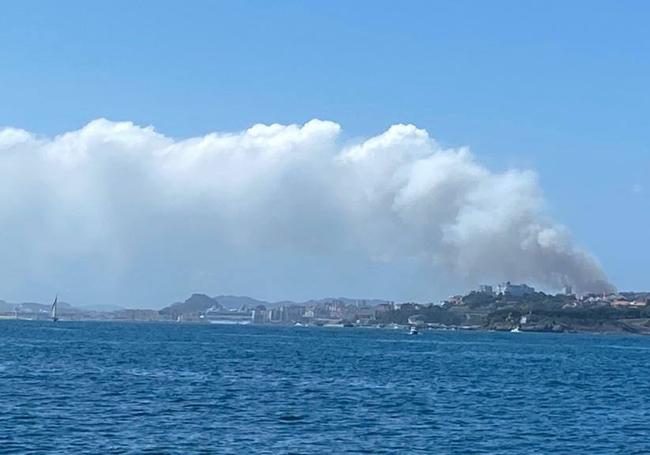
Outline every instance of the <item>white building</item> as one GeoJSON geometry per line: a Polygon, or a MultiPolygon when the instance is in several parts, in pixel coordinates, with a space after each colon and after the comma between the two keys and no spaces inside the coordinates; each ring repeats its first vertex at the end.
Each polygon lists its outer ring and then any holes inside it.
{"type": "Polygon", "coordinates": [[[531,294],[535,292],[534,288],[525,284],[513,284],[509,282],[503,283],[498,285],[496,293],[499,295],[503,295],[508,294],[515,297],[520,297],[526,295],[531,294]]]}

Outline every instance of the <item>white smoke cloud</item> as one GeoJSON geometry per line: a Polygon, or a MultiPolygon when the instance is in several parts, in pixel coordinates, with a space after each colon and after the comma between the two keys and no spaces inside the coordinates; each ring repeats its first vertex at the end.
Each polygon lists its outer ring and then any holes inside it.
{"type": "MultiPolygon", "coordinates": [[[[76,131],[46,139],[12,127],[0,130],[0,221],[3,233],[0,244],[5,260],[0,268],[0,284],[10,293],[23,292],[31,286],[52,286],[64,281],[67,288],[86,287],[85,297],[111,295],[116,287],[166,287],[170,294],[184,292],[194,281],[203,285],[213,279],[215,290],[228,284],[229,268],[250,272],[253,278],[264,274],[257,269],[304,256],[324,258],[321,267],[344,262],[361,268],[361,264],[415,264],[429,290],[503,280],[525,281],[556,289],[570,283],[577,291],[601,291],[612,288],[595,258],[575,246],[565,228],[546,218],[541,191],[534,172],[514,170],[495,174],[478,163],[468,149],[443,149],[423,130],[410,125],[394,125],[384,133],[353,145],[342,145],[340,125],[315,119],[303,125],[256,125],[240,133],[214,133],[184,140],[171,139],[148,127],[99,119],[76,131]]],[[[317,260],[302,271],[302,278],[319,273],[317,260]]],[[[293,277],[277,282],[290,297],[293,277]]],[[[157,295],[143,291],[138,298],[157,295]]],[[[359,276],[373,272],[359,269],[359,276]]],[[[246,283],[260,285],[252,278],[246,283]]]]}

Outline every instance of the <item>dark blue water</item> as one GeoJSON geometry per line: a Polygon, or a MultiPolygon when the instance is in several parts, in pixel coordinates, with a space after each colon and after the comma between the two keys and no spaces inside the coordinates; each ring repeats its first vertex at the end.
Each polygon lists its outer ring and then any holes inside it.
{"type": "Polygon", "coordinates": [[[510,454],[533,453],[621,454],[650,453],[650,339],[639,337],[489,333],[427,332],[418,337],[391,330],[278,328],[187,325],[0,321],[0,453],[297,453],[407,453],[510,454]]]}

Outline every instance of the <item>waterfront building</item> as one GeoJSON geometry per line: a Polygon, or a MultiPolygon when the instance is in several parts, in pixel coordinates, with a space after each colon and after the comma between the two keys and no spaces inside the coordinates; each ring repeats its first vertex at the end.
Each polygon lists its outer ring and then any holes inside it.
{"type": "Polygon", "coordinates": [[[252,310],[251,317],[251,319],[254,324],[263,324],[267,322],[268,322],[268,312],[264,306],[259,306],[252,310]]]}
{"type": "Polygon", "coordinates": [[[497,295],[505,295],[507,294],[516,297],[521,297],[535,292],[534,288],[525,284],[513,284],[508,281],[497,286],[497,295]]]}
{"type": "Polygon", "coordinates": [[[207,311],[202,319],[208,322],[216,324],[250,324],[253,320],[253,314],[251,311],[231,310],[222,310],[218,311],[207,311]]]}
{"type": "Polygon", "coordinates": [[[297,322],[301,321],[303,316],[305,307],[298,305],[289,305],[280,307],[280,314],[281,314],[280,318],[282,322],[297,322]]]}
{"type": "Polygon", "coordinates": [[[354,316],[357,319],[374,319],[375,317],[375,309],[370,307],[361,307],[363,308],[358,308],[353,310],[354,316]]]}

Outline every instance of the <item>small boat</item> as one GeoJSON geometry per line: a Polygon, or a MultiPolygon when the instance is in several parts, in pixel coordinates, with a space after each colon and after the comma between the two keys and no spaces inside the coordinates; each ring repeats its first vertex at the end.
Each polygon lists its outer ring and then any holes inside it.
{"type": "Polygon", "coordinates": [[[58,295],[57,295],[52,305],[51,310],[51,318],[53,322],[57,322],[59,320],[58,303],[58,295]]]}
{"type": "Polygon", "coordinates": [[[411,326],[409,333],[411,335],[418,335],[419,333],[419,332],[415,326],[411,326]]]}
{"type": "Polygon", "coordinates": [[[514,327],[514,328],[510,330],[510,332],[515,333],[519,333],[520,331],[520,330],[519,326],[518,326],[514,327]]]}

